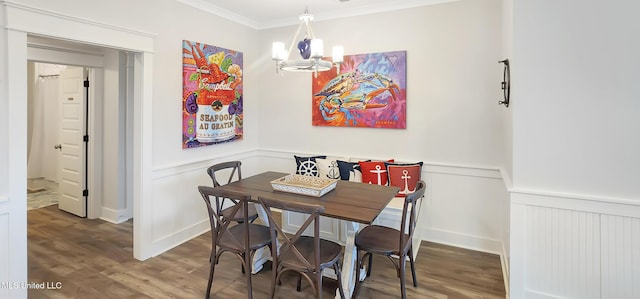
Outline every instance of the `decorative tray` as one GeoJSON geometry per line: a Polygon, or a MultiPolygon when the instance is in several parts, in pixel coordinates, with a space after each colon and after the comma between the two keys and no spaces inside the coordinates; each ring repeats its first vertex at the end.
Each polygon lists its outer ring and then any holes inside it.
{"type": "Polygon", "coordinates": [[[290,174],[270,182],[274,190],[311,196],[320,197],[324,195],[335,188],[337,184],[337,179],[324,178],[312,176],[308,176],[296,174],[290,174]]]}

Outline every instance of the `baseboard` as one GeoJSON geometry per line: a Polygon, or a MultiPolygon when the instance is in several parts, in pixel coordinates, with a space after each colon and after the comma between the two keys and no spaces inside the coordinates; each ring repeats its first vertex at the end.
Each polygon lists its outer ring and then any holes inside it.
{"type": "Polygon", "coordinates": [[[477,251],[485,252],[498,255],[502,255],[503,247],[502,242],[478,236],[468,235],[450,231],[435,229],[428,229],[422,232],[422,241],[429,241],[448,245],[477,251]]]}
{"type": "Polygon", "coordinates": [[[204,233],[210,230],[210,226],[209,219],[207,218],[201,221],[194,224],[181,230],[162,237],[162,238],[152,241],[152,257],[163,253],[170,250],[175,247],[187,242],[204,233]]]}
{"type": "Polygon", "coordinates": [[[101,210],[101,214],[98,218],[102,220],[116,224],[119,224],[125,222],[131,218],[127,217],[127,213],[126,209],[116,210],[108,208],[102,207],[101,210]]]}
{"type": "Polygon", "coordinates": [[[503,276],[503,280],[506,293],[506,299],[509,299],[509,262],[508,253],[504,245],[504,243],[501,244],[502,252],[500,255],[501,264],[503,276]]]}
{"type": "Polygon", "coordinates": [[[526,298],[535,299],[556,299],[565,298],[563,297],[562,297],[550,294],[539,292],[531,290],[527,290],[526,293],[526,298]]]}

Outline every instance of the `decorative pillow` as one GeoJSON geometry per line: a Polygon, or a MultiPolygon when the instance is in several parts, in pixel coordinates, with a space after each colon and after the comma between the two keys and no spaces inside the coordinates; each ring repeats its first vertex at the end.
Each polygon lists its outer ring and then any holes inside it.
{"type": "Polygon", "coordinates": [[[325,160],[326,156],[318,156],[302,157],[294,155],[296,162],[297,166],[296,170],[296,174],[304,175],[309,176],[318,176],[319,174],[316,159],[320,158],[325,160]]]}
{"type": "Polygon", "coordinates": [[[389,177],[389,185],[393,186],[401,188],[397,195],[399,197],[403,197],[416,191],[417,182],[421,180],[421,169],[424,162],[417,162],[419,163],[407,164],[400,164],[386,163],[388,173],[389,177]]]}
{"type": "Polygon", "coordinates": [[[342,158],[329,158],[325,159],[317,158],[316,161],[320,177],[326,178],[337,179],[341,179],[339,168],[337,160],[345,160],[342,158]]]}
{"type": "Polygon", "coordinates": [[[340,174],[340,180],[346,180],[354,182],[362,182],[362,174],[360,170],[359,162],[349,162],[338,160],[335,162],[337,162],[340,174]]]}
{"type": "MultiPolygon", "coordinates": [[[[370,161],[366,162],[359,162],[362,174],[362,182],[364,183],[380,185],[388,185],[388,180],[387,169],[384,161],[370,161]]],[[[392,162],[395,160],[390,160],[386,162],[392,162]]]]}

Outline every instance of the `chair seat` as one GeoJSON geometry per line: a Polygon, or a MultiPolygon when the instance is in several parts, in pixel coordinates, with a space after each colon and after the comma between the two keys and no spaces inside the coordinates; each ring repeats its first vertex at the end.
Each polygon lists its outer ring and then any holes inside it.
{"type": "MultiPolygon", "coordinates": [[[[221,239],[218,245],[225,248],[240,251],[244,251],[244,240],[242,236],[244,235],[244,224],[238,224],[229,228],[225,235],[221,239]],[[230,236],[231,235],[235,236],[235,238],[230,236]]],[[[254,250],[271,244],[271,238],[269,229],[270,228],[262,225],[254,224],[249,223],[249,249],[254,250]]]]}
{"type": "MultiPolygon", "coordinates": [[[[240,207],[234,216],[232,218],[232,211],[236,207],[232,206],[222,210],[221,214],[223,218],[229,219],[236,222],[242,222],[244,216],[243,211],[244,207],[240,207]]],[[[256,208],[254,204],[250,203],[248,205],[248,218],[250,222],[253,222],[258,216],[256,208]]]]}
{"type": "MultiPolygon", "coordinates": [[[[322,269],[332,265],[340,258],[342,251],[342,246],[334,242],[320,238],[320,268],[322,269]]],[[[314,237],[302,236],[295,242],[295,247],[299,250],[303,257],[309,261],[314,261],[314,237]]],[[[285,267],[292,268],[297,268],[302,269],[307,267],[296,255],[293,251],[288,251],[280,256],[279,257],[280,261],[285,267]]],[[[280,248],[280,252],[284,252],[284,247],[280,248]]]]}
{"type": "MultiPolygon", "coordinates": [[[[355,237],[355,246],[361,250],[383,255],[395,255],[399,254],[398,249],[398,240],[400,240],[400,233],[398,230],[378,225],[371,225],[362,229],[355,237]]],[[[409,241],[407,233],[405,235],[409,241]]]]}

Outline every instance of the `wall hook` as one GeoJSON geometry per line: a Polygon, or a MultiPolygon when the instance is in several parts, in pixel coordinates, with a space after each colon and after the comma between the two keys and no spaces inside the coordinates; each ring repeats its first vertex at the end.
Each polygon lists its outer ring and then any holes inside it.
{"type": "Polygon", "coordinates": [[[503,63],[504,64],[503,75],[503,80],[501,83],[501,88],[503,91],[503,96],[504,100],[497,103],[500,105],[504,103],[505,107],[509,107],[510,97],[510,66],[508,58],[503,60],[499,61],[499,63],[503,63]]]}

